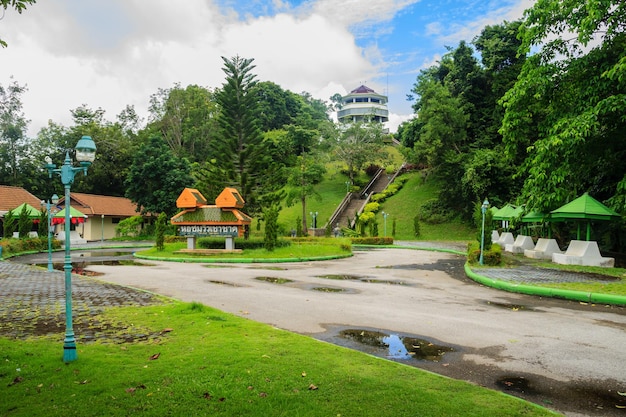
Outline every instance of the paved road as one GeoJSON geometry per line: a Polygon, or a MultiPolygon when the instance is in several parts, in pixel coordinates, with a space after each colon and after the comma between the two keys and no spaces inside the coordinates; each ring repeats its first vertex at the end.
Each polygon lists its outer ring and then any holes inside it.
{"type": "Polygon", "coordinates": [[[150,262],[153,266],[121,266],[91,265],[88,269],[102,273],[101,280],[151,291],[186,301],[197,301],[234,314],[296,332],[349,346],[351,342],[338,339],[338,333],[344,329],[378,330],[403,337],[411,336],[454,349],[437,362],[414,361],[413,365],[445,375],[466,379],[491,388],[510,390],[513,394],[554,408],[571,416],[626,416],[620,393],[626,392],[626,309],[507,293],[482,286],[467,279],[463,272],[464,259],[456,255],[438,252],[395,249],[357,251],[353,258],[320,262],[277,264],[233,264],[209,265],[186,263],[150,262]]]}

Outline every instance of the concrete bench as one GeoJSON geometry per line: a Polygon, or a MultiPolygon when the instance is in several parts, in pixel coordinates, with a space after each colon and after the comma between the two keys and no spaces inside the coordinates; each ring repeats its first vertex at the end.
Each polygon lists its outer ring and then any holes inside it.
{"type": "Polygon", "coordinates": [[[539,238],[536,245],[534,249],[524,249],[524,256],[529,258],[540,259],[550,259],[551,261],[553,253],[561,254],[563,253],[559,247],[555,239],[539,238]]]}
{"type": "Polygon", "coordinates": [[[535,245],[531,237],[523,235],[518,235],[513,244],[505,244],[505,251],[515,253],[524,253],[524,250],[529,249],[534,249],[535,245]]]}
{"type": "Polygon", "coordinates": [[[614,267],[614,258],[606,257],[602,257],[596,241],[586,241],[572,240],[564,254],[555,253],[551,256],[554,263],[570,265],[596,266],[603,267],[614,267]]]}
{"type": "Polygon", "coordinates": [[[505,248],[506,243],[507,244],[513,244],[515,240],[512,233],[510,232],[505,232],[501,234],[499,239],[498,240],[494,242],[503,248],[505,248]]]}

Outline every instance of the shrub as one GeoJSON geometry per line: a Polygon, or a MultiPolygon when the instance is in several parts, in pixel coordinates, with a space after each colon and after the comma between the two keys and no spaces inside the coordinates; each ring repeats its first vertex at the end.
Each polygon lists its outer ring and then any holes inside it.
{"type": "Polygon", "coordinates": [[[416,237],[420,236],[421,231],[420,229],[419,214],[414,217],[413,222],[414,234],[416,237]]]}
{"type": "Polygon", "coordinates": [[[351,237],[352,244],[371,245],[393,245],[393,237],[351,237]]]}
{"type": "Polygon", "coordinates": [[[421,206],[420,216],[420,220],[424,221],[431,224],[440,224],[449,221],[454,217],[454,213],[448,210],[443,203],[436,199],[429,200],[421,206]]]}
{"type": "Polygon", "coordinates": [[[380,207],[380,204],[376,202],[371,202],[367,204],[366,204],[363,210],[364,213],[367,212],[375,213],[379,211],[380,207]]]}
{"type": "Polygon", "coordinates": [[[166,214],[163,212],[158,216],[155,227],[155,235],[156,247],[158,251],[162,251],[164,248],[164,241],[166,218],[166,214]]]}
{"type": "MultiPolygon", "coordinates": [[[[17,239],[13,238],[0,240],[0,245],[3,249],[3,256],[22,253],[25,252],[46,252],[48,249],[48,242],[47,237],[40,237],[36,238],[17,239]]],[[[55,239],[52,239],[52,249],[59,249],[61,246],[61,242],[55,239]]]]}
{"type": "MultiPolygon", "coordinates": [[[[498,245],[492,245],[490,249],[483,249],[483,265],[497,266],[501,265],[502,261],[502,248],[498,245]]],[[[468,248],[467,259],[470,264],[478,264],[480,256],[480,245],[477,241],[468,243],[468,248]]]]}
{"type": "Polygon", "coordinates": [[[143,222],[143,216],[133,216],[120,221],[116,227],[116,232],[119,236],[123,237],[132,236],[136,236],[139,232],[139,227],[143,222]]]}
{"type": "MultiPolygon", "coordinates": [[[[239,249],[263,249],[265,246],[264,238],[255,237],[250,239],[239,238],[235,238],[234,242],[234,246],[239,249]]],[[[225,239],[218,237],[200,237],[196,241],[198,248],[207,249],[224,249],[225,245],[225,239]]],[[[286,247],[291,245],[291,240],[278,238],[275,247],[286,247]]]]}
{"type": "Polygon", "coordinates": [[[9,210],[5,215],[3,221],[3,236],[6,238],[11,238],[12,236],[15,231],[16,221],[16,217],[13,211],[9,210]]]}

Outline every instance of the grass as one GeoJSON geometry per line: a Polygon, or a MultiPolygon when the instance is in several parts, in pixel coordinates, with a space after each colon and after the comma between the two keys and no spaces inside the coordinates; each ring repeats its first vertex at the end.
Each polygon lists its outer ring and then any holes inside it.
{"type": "Polygon", "coordinates": [[[130,326],[145,328],[161,333],[161,337],[150,341],[121,344],[109,343],[105,340],[88,344],[78,343],[78,360],[66,365],[61,362],[62,336],[12,340],[0,337],[0,349],[3,359],[0,363],[0,414],[15,416],[101,416],[125,416],[139,414],[145,416],[187,416],[200,415],[223,416],[371,416],[385,415],[545,416],[554,414],[537,406],[504,394],[340,347],[241,318],[195,303],[172,302],[158,306],[113,308],[104,311],[102,321],[124,321],[130,326]]]}
{"type": "Polygon", "coordinates": [[[196,260],[226,259],[259,260],[284,259],[289,258],[294,260],[303,259],[351,256],[351,248],[350,240],[345,238],[318,238],[313,241],[295,242],[287,247],[279,247],[270,252],[264,249],[245,249],[240,253],[223,253],[207,255],[197,255],[181,253],[176,252],[187,247],[185,242],[179,242],[166,244],[163,251],[158,251],[155,247],[135,253],[142,258],[170,258],[196,260]]]}
{"type": "Polygon", "coordinates": [[[397,240],[451,241],[469,241],[475,238],[475,230],[459,220],[455,220],[442,224],[430,224],[420,221],[420,235],[416,237],[414,232],[413,219],[419,212],[421,206],[426,202],[436,197],[439,188],[433,180],[423,181],[420,172],[412,172],[405,174],[409,179],[398,193],[382,203],[381,208],[377,215],[377,220],[379,224],[379,234],[383,234],[384,224],[383,211],[389,214],[387,221],[387,235],[391,236],[394,218],[396,222],[396,233],[394,237],[397,240]]]}

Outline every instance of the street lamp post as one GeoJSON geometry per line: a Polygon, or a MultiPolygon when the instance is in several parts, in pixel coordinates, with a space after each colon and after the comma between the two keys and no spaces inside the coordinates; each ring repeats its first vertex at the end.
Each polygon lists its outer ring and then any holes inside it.
{"type": "Polygon", "coordinates": [[[386,237],[387,230],[386,226],[387,222],[388,213],[387,213],[383,211],[382,214],[384,221],[384,237],[386,237]]]}
{"type": "Polygon", "coordinates": [[[64,186],[65,196],[65,256],[64,261],[65,283],[66,330],[63,348],[63,361],[66,363],[71,362],[77,359],[77,353],[72,321],[72,291],[71,272],[72,268],[70,250],[70,190],[77,172],[82,172],[87,176],[87,170],[95,158],[96,145],[90,136],[83,136],[78,142],[75,148],[75,156],[81,167],[74,167],[70,158],[69,150],[67,151],[63,165],[58,169],[53,163],[50,157],[46,157],[46,163],[45,167],[48,171],[51,179],[53,174],[59,175],[64,186]]]}
{"type": "Polygon", "coordinates": [[[317,228],[316,227],[316,220],[318,213],[319,212],[310,212],[310,214],[312,217],[312,221],[313,229],[317,228]]]}
{"type": "Polygon", "coordinates": [[[54,270],[53,266],[52,257],[52,223],[51,208],[53,204],[55,207],[59,200],[59,198],[55,193],[51,198],[51,200],[45,202],[46,205],[48,225],[48,263],[47,268],[48,272],[52,272],[54,270]]]}
{"type": "Polygon", "coordinates": [[[346,192],[348,193],[350,188],[351,182],[352,181],[347,181],[345,182],[346,188],[346,192]]]}
{"type": "Polygon", "coordinates": [[[480,252],[479,264],[483,266],[484,256],[483,258],[484,246],[485,224],[485,214],[487,209],[489,205],[489,201],[486,197],[481,207],[482,217],[481,241],[480,252]]]}

